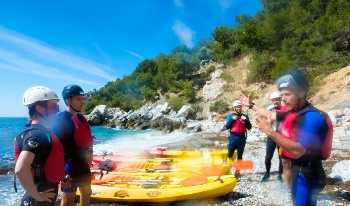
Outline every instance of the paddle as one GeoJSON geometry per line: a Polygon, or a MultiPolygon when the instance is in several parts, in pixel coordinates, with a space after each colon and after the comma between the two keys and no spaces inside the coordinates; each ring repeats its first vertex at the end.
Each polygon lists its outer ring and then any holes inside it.
{"type": "Polygon", "coordinates": [[[254,168],[254,164],[252,160],[244,160],[240,159],[235,161],[232,163],[232,168],[233,168],[237,170],[250,170],[254,168]]]}

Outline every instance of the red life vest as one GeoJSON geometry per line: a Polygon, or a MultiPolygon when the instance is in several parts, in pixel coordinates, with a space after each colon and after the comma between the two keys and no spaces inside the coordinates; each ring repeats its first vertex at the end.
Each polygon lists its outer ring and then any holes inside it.
{"type": "MultiPolygon", "coordinates": [[[[40,128],[36,127],[29,127],[20,134],[14,139],[14,146],[15,160],[17,160],[22,150],[22,146],[25,141],[24,137],[32,130],[39,130],[46,134],[47,137],[50,141],[51,148],[44,165],[39,165],[44,172],[44,178],[49,181],[53,183],[59,183],[63,179],[65,175],[64,168],[64,149],[60,141],[55,134],[48,130],[46,131],[40,128]]],[[[31,170],[33,178],[38,175],[35,174],[36,170],[31,165],[31,170]]]]}
{"type": "MultiPolygon", "coordinates": [[[[295,129],[294,125],[299,116],[309,111],[313,111],[320,112],[324,118],[328,127],[326,136],[322,144],[321,154],[319,154],[320,159],[324,160],[329,158],[331,154],[332,147],[333,133],[333,125],[330,118],[328,114],[310,105],[310,106],[307,107],[297,112],[289,113],[285,118],[282,123],[281,128],[281,134],[285,137],[293,141],[294,141],[295,137],[295,129]]],[[[289,153],[284,150],[283,151],[283,155],[287,157],[295,159],[295,157],[289,153]]]]}
{"type": "Polygon", "coordinates": [[[89,124],[85,117],[82,114],[80,119],[76,116],[73,115],[71,118],[76,128],[75,133],[74,131],[74,136],[76,144],[77,147],[81,148],[85,148],[92,147],[93,143],[92,137],[89,124]]]}
{"type": "MultiPolygon", "coordinates": [[[[244,120],[240,118],[236,120],[235,120],[232,125],[230,131],[230,132],[239,133],[246,133],[247,129],[246,130],[245,120],[244,120]]],[[[234,114],[232,115],[236,115],[238,114],[234,114]]]]}

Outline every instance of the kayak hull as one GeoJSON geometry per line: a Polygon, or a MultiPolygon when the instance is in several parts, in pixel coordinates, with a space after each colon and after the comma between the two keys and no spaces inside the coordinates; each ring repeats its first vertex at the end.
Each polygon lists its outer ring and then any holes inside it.
{"type": "MultiPolygon", "coordinates": [[[[171,182],[160,185],[158,183],[148,186],[148,182],[147,178],[136,180],[129,182],[115,182],[99,185],[92,185],[92,193],[91,198],[111,201],[128,202],[168,202],[184,200],[214,198],[224,195],[232,191],[236,185],[237,179],[232,175],[224,175],[220,177],[216,176],[204,177],[205,176],[199,178],[206,178],[206,183],[199,182],[198,185],[186,186],[183,185],[187,178],[172,178],[171,182]]],[[[76,195],[80,195],[78,191],[76,195]]]]}

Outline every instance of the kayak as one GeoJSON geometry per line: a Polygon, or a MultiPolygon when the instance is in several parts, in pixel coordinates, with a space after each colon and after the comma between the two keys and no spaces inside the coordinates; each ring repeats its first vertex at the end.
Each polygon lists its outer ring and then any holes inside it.
{"type": "Polygon", "coordinates": [[[220,175],[227,174],[231,167],[232,160],[227,157],[227,150],[214,150],[206,152],[198,151],[169,150],[168,152],[173,154],[178,153],[183,155],[172,156],[153,158],[154,159],[146,158],[142,158],[141,156],[135,157],[124,157],[119,154],[111,155],[95,155],[93,159],[94,164],[92,164],[91,169],[93,171],[101,171],[100,165],[105,165],[101,167],[105,168],[104,166],[108,165],[108,171],[115,172],[144,172],[148,173],[153,172],[168,172],[191,171],[199,171],[208,176],[213,175],[220,175]]]}
{"type": "MultiPolygon", "coordinates": [[[[105,154],[94,155],[93,161],[98,163],[107,159],[112,159],[116,161],[118,160],[133,159],[134,161],[138,160],[142,161],[145,160],[160,159],[175,160],[178,158],[192,158],[207,157],[211,156],[211,157],[215,156],[223,158],[227,158],[227,153],[228,153],[227,149],[222,149],[200,150],[167,150],[162,147],[153,148],[141,151],[121,151],[117,153],[113,153],[105,154]]],[[[232,159],[237,158],[237,150],[235,152],[232,159]]]]}
{"type": "MultiPolygon", "coordinates": [[[[194,199],[215,198],[227,194],[233,190],[237,183],[237,179],[233,175],[211,176],[207,176],[189,175],[185,177],[170,176],[166,174],[155,177],[151,175],[125,175],[105,174],[101,180],[93,179],[92,182],[92,193],[91,198],[96,199],[125,202],[169,202],[183,200],[194,199]]],[[[76,195],[80,195],[79,190],[76,195]]],[[[98,178],[97,174],[94,178],[98,178]]]]}

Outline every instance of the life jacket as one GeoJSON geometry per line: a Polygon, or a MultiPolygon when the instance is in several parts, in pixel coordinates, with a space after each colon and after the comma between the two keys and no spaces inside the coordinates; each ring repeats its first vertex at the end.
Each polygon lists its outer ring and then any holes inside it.
{"type": "MultiPolygon", "coordinates": [[[[270,109],[270,111],[275,112],[285,112],[287,111],[287,107],[284,105],[282,106],[278,109],[277,109],[274,107],[270,109]]],[[[272,123],[274,130],[275,128],[277,132],[278,131],[280,130],[280,124],[281,126],[280,122],[273,122],[273,125],[272,123]]]]}
{"type": "Polygon", "coordinates": [[[85,117],[82,115],[78,114],[80,117],[73,115],[71,118],[75,126],[74,138],[76,143],[76,146],[79,148],[87,148],[92,147],[93,143],[92,137],[89,124],[85,117]]]}
{"type": "MultiPolygon", "coordinates": [[[[281,133],[284,137],[293,141],[295,140],[296,134],[295,127],[295,123],[299,116],[304,114],[310,111],[315,111],[321,113],[325,121],[326,121],[327,127],[326,135],[323,141],[321,151],[320,149],[320,154],[316,154],[316,158],[324,160],[329,158],[331,154],[333,137],[333,125],[330,118],[328,114],[316,108],[311,105],[310,105],[305,108],[297,112],[293,112],[288,114],[283,121],[281,127],[281,133]]],[[[295,159],[295,157],[289,153],[285,151],[283,151],[283,155],[290,158],[295,159]]],[[[311,148],[314,146],[312,145],[309,147],[311,148]]]]}
{"type": "MultiPolygon", "coordinates": [[[[245,120],[241,119],[239,115],[239,119],[238,119],[234,121],[233,122],[233,123],[230,129],[230,132],[239,133],[246,133],[247,129],[246,127],[245,120]]],[[[237,114],[233,114],[233,115],[237,115],[238,116],[237,114]]]]}
{"type": "MultiPolygon", "coordinates": [[[[39,165],[31,165],[31,170],[34,181],[36,183],[40,181],[45,180],[49,181],[53,183],[59,183],[63,179],[65,175],[64,168],[64,149],[60,141],[55,134],[48,130],[43,127],[37,127],[31,126],[27,128],[17,136],[15,137],[14,142],[14,148],[15,160],[17,160],[21,152],[24,145],[31,134],[30,132],[34,130],[39,130],[45,134],[50,143],[50,147],[48,151],[48,155],[44,163],[39,165]]],[[[15,189],[16,191],[16,186],[15,189]]]]}

